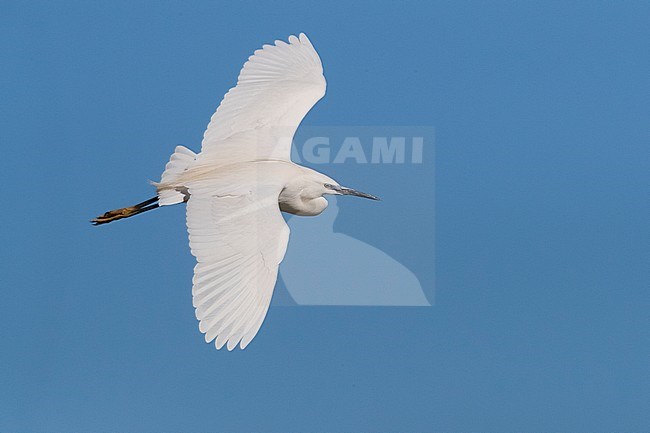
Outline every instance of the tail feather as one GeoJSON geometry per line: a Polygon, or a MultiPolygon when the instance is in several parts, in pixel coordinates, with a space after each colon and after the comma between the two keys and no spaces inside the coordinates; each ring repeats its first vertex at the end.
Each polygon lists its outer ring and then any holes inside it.
{"type": "MultiPolygon", "coordinates": [[[[196,158],[196,154],[189,149],[183,146],[177,146],[174,152],[170,158],[161,177],[161,182],[154,185],[168,185],[173,184],[176,179],[181,175],[196,158]]],[[[173,188],[158,189],[159,204],[160,206],[176,204],[187,200],[187,190],[184,188],[173,189],[173,188]]]]}

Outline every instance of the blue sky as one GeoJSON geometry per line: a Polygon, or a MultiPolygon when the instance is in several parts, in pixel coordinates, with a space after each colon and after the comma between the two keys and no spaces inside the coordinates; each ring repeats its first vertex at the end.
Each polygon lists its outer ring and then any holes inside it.
{"type": "Polygon", "coordinates": [[[381,431],[420,432],[638,432],[650,429],[648,218],[650,83],[648,2],[290,2],[234,5],[216,2],[4,2],[0,2],[0,141],[4,153],[0,175],[3,187],[0,325],[0,431],[24,432],[381,431]],[[383,198],[382,204],[340,199],[335,230],[382,249],[413,271],[435,303],[428,308],[273,307],[260,333],[246,351],[227,353],[203,343],[191,306],[190,284],[193,262],[187,245],[183,208],[166,209],[103,228],[90,227],[88,219],[108,209],[151,197],[147,179],[157,179],[175,144],[198,148],[207,121],[248,55],[264,43],[302,31],[307,32],[323,60],[329,93],[305,119],[305,124],[338,127],[410,125],[435,127],[435,166],[427,153],[421,166],[332,165],[327,173],[383,198]]]}

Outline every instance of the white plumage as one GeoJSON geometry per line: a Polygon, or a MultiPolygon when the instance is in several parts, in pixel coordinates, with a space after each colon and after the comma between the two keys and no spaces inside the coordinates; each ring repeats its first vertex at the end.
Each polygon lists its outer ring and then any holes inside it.
{"type": "Polygon", "coordinates": [[[292,139],[299,124],[310,109],[325,93],[326,84],[320,59],[306,35],[288,37],[289,42],[278,41],[255,52],[243,66],[236,86],[227,93],[211,120],[204,135],[201,152],[197,154],[182,146],[177,146],[157,185],[157,197],[131,207],[110,211],[92,221],[97,225],[128,217],[164,205],[187,202],[187,223],[191,252],[198,259],[194,271],[192,294],[200,331],[205,334],[206,343],[214,341],[217,348],[245,348],[257,333],[267,313],[276,281],[279,265],[285,254],[289,237],[289,229],[281,215],[281,211],[299,215],[318,215],[327,207],[325,194],[354,195],[372,199],[376,197],[340,186],[336,181],[320,173],[293,163],[290,159],[292,139]]]}

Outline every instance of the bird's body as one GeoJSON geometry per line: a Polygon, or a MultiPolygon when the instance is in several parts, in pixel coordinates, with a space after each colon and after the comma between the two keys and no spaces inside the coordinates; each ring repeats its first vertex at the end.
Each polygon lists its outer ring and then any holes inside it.
{"type": "Polygon", "coordinates": [[[259,160],[251,162],[244,162],[222,165],[196,165],[188,167],[180,176],[170,183],[156,183],[159,194],[163,194],[167,191],[185,191],[203,184],[209,185],[215,192],[234,193],[235,191],[250,190],[262,195],[270,194],[276,197],[281,211],[301,216],[315,216],[324,211],[328,203],[319,187],[326,183],[335,184],[334,180],[309,168],[301,166],[290,161],[259,160]]]}
{"type": "Polygon", "coordinates": [[[275,45],[266,45],[251,56],[240,74],[237,86],[229,91],[214,115],[204,135],[201,152],[197,154],[182,146],[177,147],[156,186],[158,196],[134,206],[108,212],[92,221],[101,224],[128,217],[162,206],[187,203],[187,223],[191,250],[197,261],[193,281],[193,301],[201,332],[205,333],[206,342],[214,341],[218,349],[224,346],[231,350],[238,345],[244,349],[258,331],[266,314],[275,284],[279,265],[285,255],[290,231],[280,211],[303,216],[316,216],[328,206],[324,194],[353,195],[372,199],[376,197],[341,186],[328,176],[294,163],[290,160],[292,138],[303,117],[324,94],[326,86],[320,59],[307,37],[302,33],[299,37],[291,36],[288,43],[276,41],[275,45]]]}

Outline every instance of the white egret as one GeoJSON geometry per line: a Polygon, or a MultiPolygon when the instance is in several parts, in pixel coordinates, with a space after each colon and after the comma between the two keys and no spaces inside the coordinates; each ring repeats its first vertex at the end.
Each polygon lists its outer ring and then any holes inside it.
{"type": "Polygon", "coordinates": [[[245,348],[257,333],[266,315],[277,278],[278,267],[285,254],[289,237],[289,229],[281,215],[281,211],[303,216],[316,216],[328,206],[324,194],[350,195],[377,200],[374,196],[344,187],[330,177],[294,163],[290,159],[292,139],[299,124],[307,113],[325,94],[326,86],[320,58],[305,33],[257,50],[244,65],[239,75],[237,85],[228,92],[213,116],[205,132],[200,153],[196,154],[183,146],[177,146],[156,186],[158,196],[136,205],[107,212],[91,221],[97,225],[128,217],[163,206],[187,202],[186,216],[191,251],[198,261],[194,269],[192,295],[200,330],[208,343],[214,340],[217,349],[245,348]]]}

